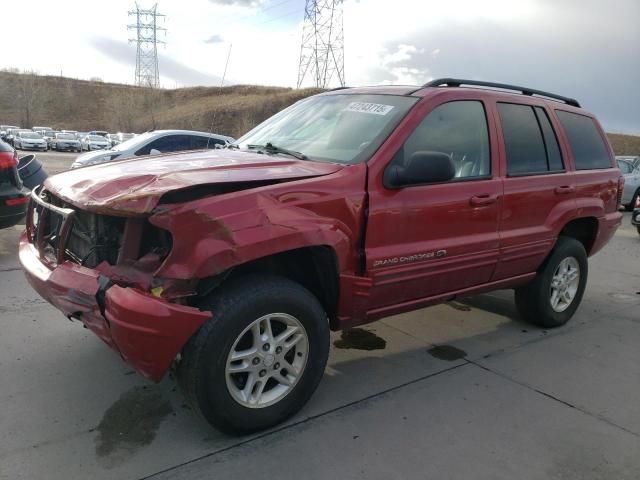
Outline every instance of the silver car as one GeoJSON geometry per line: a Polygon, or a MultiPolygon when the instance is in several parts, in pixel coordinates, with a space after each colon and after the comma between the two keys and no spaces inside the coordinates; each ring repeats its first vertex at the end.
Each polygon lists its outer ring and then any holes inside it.
{"type": "Polygon", "coordinates": [[[47,141],[39,134],[35,132],[31,131],[18,131],[14,139],[14,146],[16,149],[27,150],[39,150],[44,151],[48,150],[47,141]]]}
{"type": "Polygon", "coordinates": [[[106,138],[100,135],[89,134],[84,137],[81,142],[81,149],[89,151],[98,150],[102,150],[107,149],[111,147],[110,141],[106,138]]]}
{"type": "Polygon", "coordinates": [[[76,137],[74,133],[67,133],[59,132],[55,134],[55,135],[50,144],[50,148],[57,151],[68,151],[81,152],[81,143],[76,137]]]}
{"type": "Polygon", "coordinates": [[[109,150],[97,152],[90,152],[79,156],[70,167],[74,168],[130,158],[146,155],[152,155],[170,152],[190,150],[211,149],[223,146],[235,140],[231,137],[203,132],[184,130],[158,130],[141,134],[119,144],[109,150]]]}
{"type": "Polygon", "coordinates": [[[626,156],[616,156],[617,165],[624,177],[625,183],[622,198],[622,205],[628,210],[632,210],[636,202],[636,198],[640,195],[640,157],[626,156]]]}

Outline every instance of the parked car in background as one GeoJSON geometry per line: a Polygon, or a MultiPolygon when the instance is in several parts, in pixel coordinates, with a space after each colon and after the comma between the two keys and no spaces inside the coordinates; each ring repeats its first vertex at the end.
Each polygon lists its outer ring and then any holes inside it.
{"type": "Polygon", "coordinates": [[[8,130],[16,129],[15,130],[20,129],[20,127],[19,126],[7,125],[0,125],[0,140],[4,141],[7,135],[8,130]]]}
{"type": "Polygon", "coordinates": [[[110,149],[110,143],[105,137],[98,135],[89,134],[82,139],[81,144],[81,150],[86,150],[88,151],[110,149]]]}
{"type": "Polygon", "coordinates": [[[96,135],[108,138],[109,134],[107,131],[105,131],[93,130],[95,131],[91,131],[87,134],[92,135],[96,135]]]}
{"type": "Polygon", "coordinates": [[[64,133],[60,132],[56,133],[50,145],[51,149],[58,151],[66,151],[81,152],[81,142],[76,138],[75,134],[71,133],[64,133]]]}
{"type": "Polygon", "coordinates": [[[0,228],[6,228],[14,225],[21,221],[24,217],[26,212],[29,199],[29,191],[23,186],[18,173],[18,159],[16,151],[7,143],[0,140],[0,228]]]}
{"type": "Polygon", "coordinates": [[[77,139],[81,141],[90,133],[88,132],[78,131],[80,132],[76,132],[77,139]]]}
{"type": "Polygon", "coordinates": [[[624,190],[622,196],[621,203],[625,208],[627,210],[632,210],[638,197],[640,197],[640,160],[636,161],[636,157],[616,157],[617,165],[624,177],[625,181],[624,190]]]}
{"type": "Polygon", "coordinates": [[[183,130],[157,130],[138,135],[104,152],[96,152],[80,155],[70,167],[74,168],[128,158],[146,155],[179,151],[219,148],[235,140],[231,137],[211,133],[183,130]]]}
{"type": "Polygon", "coordinates": [[[22,150],[37,150],[46,151],[48,150],[48,146],[47,142],[43,136],[38,133],[31,131],[18,131],[14,138],[14,148],[22,150]]]}
{"type": "MultiPolygon", "coordinates": [[[[173,365],[178,381],[193,409],[215,426],[227,432],[244,433],[272,427],[296,413],[312,395],[324,373],[330,347],[330,333],[461,297],[506,288],[515,289],[515,304],[523,319],[542,328],[560,327],[570,321],[582,301],[588,277],[588,258],[605,247],[623,220],[618,209],[623,181],[606,136],[597,120],[573,99],[524,87],[457,79],[438,79],[420,87],[384,86],[330,91],[303,99],[262,123],[226,149],[170,154],[72,170],[50,177],[33,197],[39,215],[30,217],[20,241],[19,258],[31,286],[66,316],[82,322],[140,373],[158,383],[173,365]]],[[[141,146],[144,135],[124,143],[141,146]]]]}
{"type": "Polygon", "coordinates": [[[51,127],[38,126],[34,126],[30,129],[33,131],[42,134],[42,132],[52,131],[55,130],[51,127]]]}
{"type": "Polygon", "coordinates": [[[616,160],[622,160],[631,163],[634,168],[636,168],[640,167],[640,156],[626,155],[619,155],[621,156],[616,156],[616,160]]]}
{"type": "Polygon", "coordinates": [[[113,147],[121,143],[120,139],[118,134],[109,134],[107,137],[110,142],[111,147],[113,147]]]}
{"type": "Polygon", "coordinates": [[[132,133],[127,133],[119,132],[115,134],[109,134],[109,137],[111,141],[112,147],[113,147],[130,139],[134,137],[136,135],[132,133]]]}
{"type": "Polygon", "coordinates": [[[14,141],[16,134],[20,132],[28,132],[32,133],[33,132],[29,129],[15,128],[11,128],[7,130],[7,134],[6,137],[4,141],[9,144],[15,148],[14,141]]]}
{"type": "Polygon", "coordinates": [[[48,130],[41,133],[41,134],[47,143],[47,148],[50,149],[54,138],[57,132],[53,130],[48,130]]]}
{"type": "Polygon", "coordinates": [[[640,196],[637,196],[635,201],[634,208],[631,219],[631,224],[635,226],[639,235],[640,235],[640,196]]]}

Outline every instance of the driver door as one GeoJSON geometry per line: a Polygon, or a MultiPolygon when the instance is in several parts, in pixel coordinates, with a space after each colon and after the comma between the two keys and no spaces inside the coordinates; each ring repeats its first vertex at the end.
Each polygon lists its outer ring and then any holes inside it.
{"type": "Polygon", "coordinates": [[[499,253],[498,214],[502,193],[502,182],[499,177],[496,138],[489,126],[486,104],[479,100],[458,100],[440,104],[427,113],[394,157],[390,164],[405,166],[413,153],[420,151],[447,153],[455,167],[455,177],[448,182],[419,184],[393,189],[379,185],[381,178],[371,178],[369,188],[369,215],[365,246],[367,272],[373,280],[370,310],[383,311],[388,307],[418,303],[422,299],[479,285],[490,281],[497,264],[499,253]]]}

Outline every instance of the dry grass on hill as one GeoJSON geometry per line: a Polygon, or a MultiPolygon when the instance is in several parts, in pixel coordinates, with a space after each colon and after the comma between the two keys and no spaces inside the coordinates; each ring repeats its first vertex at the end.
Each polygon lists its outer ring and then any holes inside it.
{"type": "MultiPolygon", "coordinates": [[[[202,87],[175,89],[151,89],[129,85],[79,80],[62,77],[0,72],[0,123],[28,126],[38,125],[51,126],[58,129],[124,131],[140,132],[156,128],[179,128],[214,132],[238,137],[268,117],[304,97],[318,93],[317,89],[294,89],[262,86],[202,87]]],[[[617,155],[640,155],[640,136],[613,134],[607,134],[617,155]]]]}

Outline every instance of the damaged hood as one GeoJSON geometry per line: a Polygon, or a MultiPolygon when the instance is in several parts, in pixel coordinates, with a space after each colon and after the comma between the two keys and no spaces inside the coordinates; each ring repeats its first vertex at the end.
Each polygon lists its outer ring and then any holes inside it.
{"type": "Polygon", "coordinates": [[[45,188],[56,196],[73,205],[86,210],[137,215],[150,213],[158,203],[161,196],[168,192],[197,186],[249,182],[260,182],[307,178],[334,173],[344,167],[334,164],[299,160],[250,152],[227,150],[207,150],[145,157],[113,162],[67,171],[48,178],[45,183],[45,188]]]}

